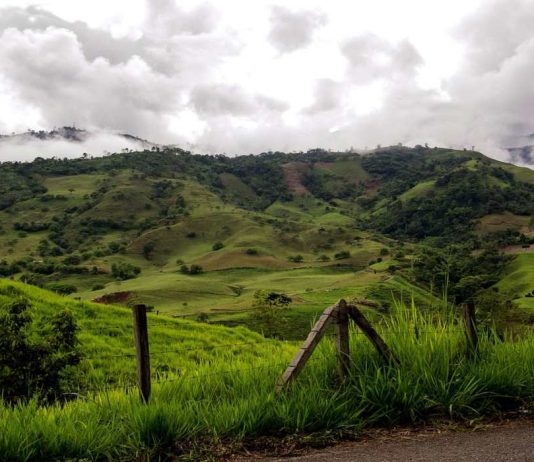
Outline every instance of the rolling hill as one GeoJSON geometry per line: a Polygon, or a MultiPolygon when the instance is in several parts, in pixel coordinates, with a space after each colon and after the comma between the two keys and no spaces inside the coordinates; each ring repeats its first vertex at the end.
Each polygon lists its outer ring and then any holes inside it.
{"type": "Polygon", "coordinates": [[[282,334],[301,336],[329,296],[377,296],[387,309],[392,297],[417,296],[420,306],[438,306],[443,294],[413,276],[413,262],[421,248],[469,245],[472,252],[492,244],[501,249],[521,245],[528,254],[533,243],[534,173],[530,170],[492,160],[477,152],[395,146],[364,155],[313,150],[306,153],[267,153],[257,156],[202,156],[171,148],[114,154],[99,158],[35,160],[31,163],[4,163],[0,165],[0,248],[3,253],[0,274],[52,289],[88,301],[116,293],[127,292],[126,303],[146,303],[159,312],[175,316],[208,316],[211,321],[246,325],[261,330],[254,322],[253,297],[258,289],[285,292],[294,300],[287,314],[297,327],[282,334]],[[198,274],[188,274],[192,267],[199,268],[198,274]]]}

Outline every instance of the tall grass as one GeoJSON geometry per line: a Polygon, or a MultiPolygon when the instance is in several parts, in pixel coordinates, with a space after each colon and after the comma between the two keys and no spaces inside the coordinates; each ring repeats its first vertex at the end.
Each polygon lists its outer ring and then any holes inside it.
{"type": "Polygon", "coordinates": [[[257,358],[247,352],[219,356],[216,361],[200,361],[195,368],[183,373],[169,373],[164,382],[155,384],[150,405],[141,404],[136,390],[113,390],[83,397],[63,405],[40,407],[34,402],[14,407],[0,406],[0,461],[35,461],[59,459],[126,460],[165,458],[165,454],[178,452],[177,446],[186,441],[199,441],[211,437],[235,439],[260,435],[281,435],[328,430],[359,430],[369,426],[417,422],[434,417],[467,418],[489,415],[531,400],[534,396],[534,337],[501,340],[490,332],[481,336],[478,356],[467,360],[465,336],[453,313],[423,314],[413,306],[397,305],[393,313],[378,329],[400,360],[400,366],[385,366],[364,336],[357,330],[351,330],[351,367],[349,380],[341,387],[337,382],[334,344],[330,336],[325,338],[301,375],[289,390],[279,395],[275,393],[276,380],[297,348],[297,344],[274,343],[250,348],[266,348],[257,358]]]}

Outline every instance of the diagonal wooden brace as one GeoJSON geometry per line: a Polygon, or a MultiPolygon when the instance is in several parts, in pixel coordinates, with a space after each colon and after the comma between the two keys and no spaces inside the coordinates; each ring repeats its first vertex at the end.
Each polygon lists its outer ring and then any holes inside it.
{"type": "Polygon", "coordinates": [[[282,390],[299,375],[308,360],[324,335],[328,326],[337,315],[338,307],[338,303],[326,309],[320,317],[310,332],[307,338],[300,349],[296,354],[280,379],[277,386],[278,391],[282,390]]]}
{"type": "Polygon", "coordinates": [[[391,364],[400,364],[399,360],[392,352],[384,341],[357,307],[353,305],[348,305],[348,314],[371,342],[382,358],[387,362],[391,364]]]}

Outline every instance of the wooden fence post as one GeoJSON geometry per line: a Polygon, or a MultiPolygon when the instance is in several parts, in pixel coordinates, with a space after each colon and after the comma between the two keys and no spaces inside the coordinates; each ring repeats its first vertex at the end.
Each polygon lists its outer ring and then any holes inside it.
{"type": "Polygon", "coordinates": [[[340,380],[343,384],[348,376],[350,363],[349,330],[349,324],[348,311],[346,302],[343,299],[338,302],[338,307],[336,315],[336,322],[335,326],[336,336],[336,347],[340,380]]]}
{"type": "Polygon", "coordinates": [[[348,311],[350,316],[353,320],[368,338],[375,347],[378,352],[386,362],[391,363],[399,364],[400,362],[387,345],[358,308],[353,305],[348,305],[348,311]]]}
{"type": "Polygon", "coordinates": [[[478,348],[478,336],[477,332],[475,310],[475,306],[473,302],[465,303],[463,307],[465,329],[467,340],[467,356],[470,358],[476,355],[478,348]]]}
{"type": "Polygon", "coordinates": [[[148,403],[151,390],[151,383],[150,360],[148,334],[147,324],[146,305],[135,305],[133,308],[133,313],[134,337],[136,350],[138,382],[142,402],[148,403]]]}
{"type": "Polygon", "coordinates": [[[307,338],[300,349],[296,354],[280,379],[277,386],[277,391],[280,392],[299,375],[308,360],[324,335],[329,324],[336,315],[338,308],[338,304],[330,307],[325,310],[310,332],[307,338]]]}

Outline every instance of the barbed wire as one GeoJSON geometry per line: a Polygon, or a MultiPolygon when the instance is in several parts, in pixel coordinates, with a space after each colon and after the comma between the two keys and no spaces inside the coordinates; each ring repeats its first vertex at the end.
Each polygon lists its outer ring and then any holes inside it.
{"type": "MultiPolygon", "coordinates": [[[[284,365],[287,365],[287,361],[279,361],[279,362],[267,365],[265,364],[257,366],[253,366],[203,373],[189,376],[185,375],[176,377],[152,380],[152,384],[156,384],[159,385],[167,383],[173,383],[181,381],[186,382],[186,381],[199,380],[207,377],[227,375],[250,371],[252,370],[271,369],[280,368],[284,365]]],[[[80,390],[77,392],[73,391],[67,394],[97,393],[101,393],[107,391],[126,390],[138,388],[138,384],[119,384],[115,385],[107,385],[96,388],[92,388],[80,390]]]]}
{"type": "MultiPolygon", "coordinates": [[[[214,349],[225,348],[246,346],[255,345],[260,345],[264,346],[267,345],[275,347],[280,346],[273,343],[270,343],[267,341],[263,342],[248,342],[227,344],[209,345],[190,347],[186,348],[172,349],[161,351],[150,352],[150,356],[164,355],[172,353],[177,353],[195,351],[212,350],[214,349]]],[[[90,359],[104,359],[124,357],[135,357],[137,353],[125,353],[121,354],[111,354],[95,356],[85,356],[85,358],[90,359]]]]}

